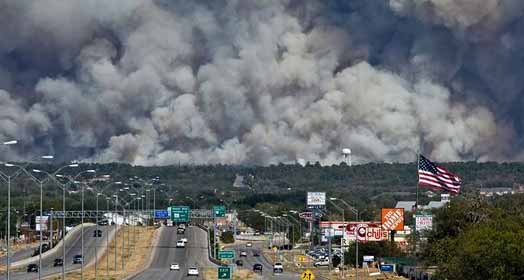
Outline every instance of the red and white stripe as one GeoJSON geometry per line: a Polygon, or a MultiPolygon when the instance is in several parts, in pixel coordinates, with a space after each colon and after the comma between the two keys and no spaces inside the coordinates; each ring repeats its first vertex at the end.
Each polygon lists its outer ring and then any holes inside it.
{"type": "Polygon", "coordinates": [[[453,193],[459,193],[460,189],[460,179],[454,174],[448,171],[443,168],[437,166],[437,174],[422,170],[419,170],[419,185],[430,187],[430,188],[443,189],[453,193]]]}

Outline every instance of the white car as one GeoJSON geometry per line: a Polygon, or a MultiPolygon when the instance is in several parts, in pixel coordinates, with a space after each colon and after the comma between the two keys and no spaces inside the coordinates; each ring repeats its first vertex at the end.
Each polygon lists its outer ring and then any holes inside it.
{"type": "Polygon", "coordinates": [[[273,267],[273,272],[276,273],[282,273],[284,269],[283,264],[281,263],[275,263],[273,267]]]}
{"type": "Polygon", "coordinates": [[[250,242],[249,241],[246,245],[246,247],[252,247],[252,243],[250,242]]]}
{"type": "Polygon", "coordinates": [[[182,242],[187,243],[188,241],[188,239],[186,238],[181,238],[180,241],[184,241],[182,242]]]}
{"type": "Polygon", "coordinates": [[[320,260],[314,263],[315,268],[316,267],[323,266],[329,266],[330,263],[328,259],[323,260],[325,259],[321,260],[320,260]]]}
{"type": "Polygon", "coordinates": [[[170,270],[178,270],[176,271],[180,270],[180,267],[178,263],[173,263],[172,265],[171,263],[170,270]]]}
{"type": "Polygon", "coordinates": [[[179,240],[178,242],[177,240],[176,247],[179,248],[184,248],[185,246],[185,242],[181,240],[179,240]]]}
{"type": "Polygon", "coordinates": [[[191,267],[189,268],[188,269],[187,276],[197,276],[199,275],[198,268],[196,267],[191,267]]]}
{"type": "Polygon", "coordinates": [[[247,257],[247,252],[245,251],[241,251],[240,253],[240,257],[247,257]]]}

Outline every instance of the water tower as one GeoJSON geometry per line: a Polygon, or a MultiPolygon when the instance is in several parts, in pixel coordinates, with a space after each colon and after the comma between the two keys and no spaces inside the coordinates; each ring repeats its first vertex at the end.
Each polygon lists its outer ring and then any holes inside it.
{"type": "Polygon", "coordinates": [[[351,167],[352,165],[351,153],[351,149],[347,148],[343,148],[345,149],[342,149],[342,155],[343,155],[345,160],[347,164],[347,165],[351,167]]]}

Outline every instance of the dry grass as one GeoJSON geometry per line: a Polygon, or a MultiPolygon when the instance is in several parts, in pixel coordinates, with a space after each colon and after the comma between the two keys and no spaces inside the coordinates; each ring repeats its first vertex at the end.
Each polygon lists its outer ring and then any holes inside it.
{"type": "MultiPolygon", "coordinates": [[[[113,280],[122,279],[134,272],[138,271],[147,263],[152,246],[153,237],[155,231],[155,227],[136,227],[136,236],[132,226],[127,226],[120,229],[117,234],[116,255],[117,262],[115,270],[115,239],[109,244],[109,254],[105,253],[98,262],[98,279],[113,280]],[[109,276],[107,272],[107,258],[109,258],[109,276]],[[123,243],[122,234],[124,234],[124,250],[122,250],[123,243]],[[122,270],[122,259],[123,258],[124,267],[122,270]]],[[[95,269],[94,264],[84,269],[84,280],[95,280],[95,269]]],[[[67,274],[66,278],[74,280],[81,279],[80,271],[67,274]]],[[[60,276],[49,279],[60,279],[60,276]]]]}

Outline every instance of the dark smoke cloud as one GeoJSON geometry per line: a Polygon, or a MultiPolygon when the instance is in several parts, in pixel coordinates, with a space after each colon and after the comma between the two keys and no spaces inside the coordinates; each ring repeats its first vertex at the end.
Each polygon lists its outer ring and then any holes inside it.
{"type": "Polygon", "coordinates": [[[23,145],[5,156],[10,158],[27,159],[36,154],[54,153],[62,160],[79,159],[104,162],[120,161],[143,165],[158,165],[178,163],[200,163],[265,164],[302,159],[330,164],[341,161],[340,150],[350,146],[357,162],[380,161],[412,161],[418,149],[438,160],[521,160],[523,127],[524,53],[524,2],[518,0],[457,0],[368,0],[336,1],[266,0],[196,1],[0,0],[0,140],[23,139],[23,145]]]}

